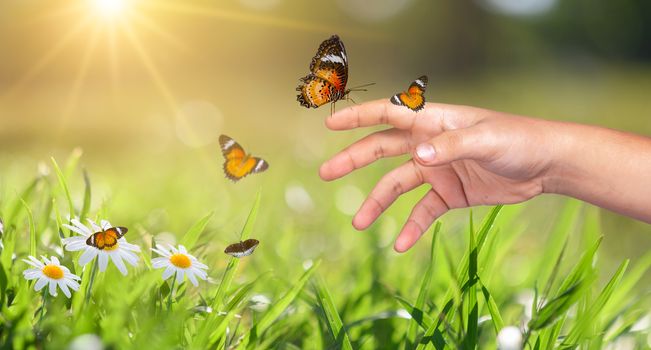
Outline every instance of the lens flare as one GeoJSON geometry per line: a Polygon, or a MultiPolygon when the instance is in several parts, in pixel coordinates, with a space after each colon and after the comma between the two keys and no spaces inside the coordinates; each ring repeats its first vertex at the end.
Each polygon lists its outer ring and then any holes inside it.
{"type": "Polygon", "coordinates": [[[117,16],[124,12],[126,5],[124,0],[92,0],[94,6],[96,10],[100,15],[108,18],[112,18],[117,16]]]}

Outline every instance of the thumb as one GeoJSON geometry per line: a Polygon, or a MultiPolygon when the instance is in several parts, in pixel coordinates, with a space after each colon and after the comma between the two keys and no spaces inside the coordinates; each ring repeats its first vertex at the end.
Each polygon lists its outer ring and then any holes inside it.
{"type": "Polygon", "coordinates": [[[456,160],[467,159],[481,160],[487,156],[493,145],[487,139],[486,135],[482,136],[476,128],[465,128],[447,131],[440,134],[427,142],[419,144],[413,152],[414,159],[419,163],[426,166],[434,166],[448,163],[456,160]]]}

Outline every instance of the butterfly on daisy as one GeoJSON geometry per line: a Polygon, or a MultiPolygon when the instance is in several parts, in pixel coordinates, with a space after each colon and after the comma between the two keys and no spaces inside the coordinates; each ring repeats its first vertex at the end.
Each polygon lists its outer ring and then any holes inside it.
{"type": "Polygon", "coordinates": [[[89,236],[86,241],[86,245],[94,247],[100,250],[109,250],[117,244],[119,239],[123,237],[129,230],[125,227],[111,227],[105,230],[96,232],[89,236]]]}
{"type": "Polygon", "coordinates": [[[424,108],[425,102],[424,93],[426,89],[428,81],[427,76],[423,75],[411,83],[407,91],[396,94],[390,98],[391,103],[400,106],[404,106],[416,112],[417,112],[424,108]]]}
{"type": "Polygon", "coordinates": [[[268,169],[269,165],[266,161],[260,158],[251,156],[252,155],[246,153],[242,147],[233,139],[225,135],[220,135],[219,140],[220,146],[225,160],[223,168],[226,177],[235,182],[250,174],[260,173],[268,169]]]}

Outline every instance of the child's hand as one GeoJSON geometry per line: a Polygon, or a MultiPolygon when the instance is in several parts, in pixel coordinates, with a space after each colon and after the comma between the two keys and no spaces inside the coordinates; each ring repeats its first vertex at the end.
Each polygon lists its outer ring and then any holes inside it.
{"type": "MultiPolygon", "coordinates": [[[[391,103],[387,100],[377,100],[341,110],[326,120],[326,126],[334,131],[387,124],[393,128],[371,134],[354,143],[323,164],[320,169],[320,176],[327,181],[342,177],[381,158],[412,153],[412,159],[383,176],[361,206],[353,220],[353,226],[360,230],[366,229],[402,194],[426,183],[432,188],[414,207],[395,243],[395,249],[400,252],[410,249],[435,220],[450,209],[470,206],[515,203],[524,201],[544,192],[564,193],[598,204],[605,198],[593,198],[589,183],[582,191],[587,193],[576,193],[578,188],[564,188],[581,180],[577,166],[568,167],[568,163],[582,163],[570,155],[577,141],[590,132],[606,132],[599,128],[521,117],[470,107],[428,103],[425,109],[417,113],[391,103]],[[569,173],[567,181],[562,178],[569,173]]],[[[621,207],[604,205],[612,209],[622,211],[621,207]]],[[[588,162],[587,169],[595,166],[588,162]]],[[[593,142],[599,142],[598,136],[593,142]]]]}

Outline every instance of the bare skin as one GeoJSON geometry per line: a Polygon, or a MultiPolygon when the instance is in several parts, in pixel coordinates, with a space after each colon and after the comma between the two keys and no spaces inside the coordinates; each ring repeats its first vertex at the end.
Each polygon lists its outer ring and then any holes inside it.
{"type": "Polygon", "coordinates": [[[323,180],[331,181],[342,177],[381,158],[410,154],[413,158],[389,172],[380,179],[354,216],[352,224],[358,230],[365,230],[401,195],[426,183],[431,189],[415,206],[397,238],[394,247],[396,251],[403,252],[411,248],[436,219],[451,209],[474,206],[519,203],[544,193],[554,193],[577,198],[651,224],[651,138],[599,127],[523,117],[472,107],[428,103],[424,110],[417,113],[383,99],[346,108],[326,119],[326,126],[332,130],[349,130],[361,127],[388,125],[388,129],[368,135],[339,152],[321,166],[320,175],[323,180]]]}

